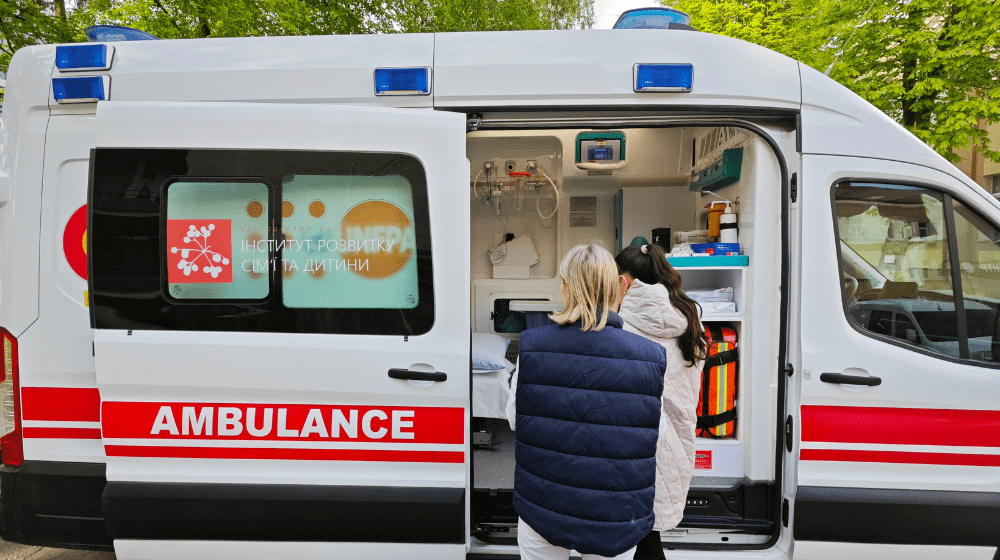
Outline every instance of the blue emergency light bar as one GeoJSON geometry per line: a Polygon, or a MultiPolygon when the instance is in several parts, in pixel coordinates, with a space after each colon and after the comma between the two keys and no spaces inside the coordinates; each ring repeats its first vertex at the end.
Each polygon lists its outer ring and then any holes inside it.
{"type": "Polygon", "coordinates": [[[139,30],[121,26],[111,25],[95,25],[85,28],[84,33],[89,42],[108,42],[127,41],[158,40],[159,38],[149,33],[139,30]]]}
{"type": "Polygon", "coordinates": [[[103,44],[77,44],[75,45],[61,45],[56,47],[56,67],[61,71],[108,70],[112,62],[113,48],[103,44]]]}
{"type": "Polygon", "coordinates": [[[386,95],[430,95],[430,67],[418,67],[416,68],[377,68],[374,73],[375,89],[375,94],[379,96],[386,95]]]}
{"type": "Polygon", "coordinates": [[[639,92],[691,92],[693,85],[693,65],[689,64],[635,64],[634,69],[634,91],[639,92]]]}
{"type": "Polygon", "coordinates": [[[624,11],[612,28],[617,29],[669,29],[674,27],[670,24],[678,24],[685,26],[690,26],[690,16],[684,12],[664,7],[642,8],[624,11]]]}
{"type": "Polygon", "coordinates": [[[86,103],[107,100],[110,86],[110,76],[86,76],[83,77],[53,78],[52,82],[54,98],[58,103],[86,103]]]}

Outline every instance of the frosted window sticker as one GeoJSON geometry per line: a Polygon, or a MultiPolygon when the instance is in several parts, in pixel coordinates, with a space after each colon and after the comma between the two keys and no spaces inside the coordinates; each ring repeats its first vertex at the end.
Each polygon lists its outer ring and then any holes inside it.
{"type": "Polygon", "coordinates": [[[297,175],[285,179],[282,186],[282,216],[281,237],[279,241],[283,305],[290,308],[392,309],[415,309],[419,303],[419,293],[413,189],[407,179],[398,175],[374,176],[297,175]]]}
{"type": "Polygon", "coordinates": [[[179,300],[224,299],[231,300],[259,300],[267,297],[270,291],[268,276],[270,246],[268,240],[268,211],[269,190],[267,184],[256,182],[175,182],[168,185],[165,237],[165,257],[169,296],[179,300]]]}

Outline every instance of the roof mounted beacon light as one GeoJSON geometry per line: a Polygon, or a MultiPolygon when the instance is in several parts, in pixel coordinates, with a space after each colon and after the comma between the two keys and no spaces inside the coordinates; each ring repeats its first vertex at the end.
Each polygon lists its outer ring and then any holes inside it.
{"type": "Polygon", "coordinates": [[[663,7],[650,7],[629,10],[622,13],[613,27],[615,29],[672,29],[695,30],[690,24],[690,16],[681,11],[663,7]]]}
{"type": "Polygon", "coordinates": [[[89,42],[114,42],[129,41],[158,40],[159,38],[147,32],[127,27],[112,25],[96,25],[85,28],[84,33],[89,42]]]}

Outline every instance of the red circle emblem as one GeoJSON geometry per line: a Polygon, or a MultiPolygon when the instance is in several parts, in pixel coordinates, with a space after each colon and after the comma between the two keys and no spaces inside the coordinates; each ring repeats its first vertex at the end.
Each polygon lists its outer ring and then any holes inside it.
{"type": "Polygon", "coordinates": [[[87,281],[87,205],[83,205],[72,214],[68,221],[64,230],[63,243],[64,254],[72,270],[83,279],[87,281]]]}

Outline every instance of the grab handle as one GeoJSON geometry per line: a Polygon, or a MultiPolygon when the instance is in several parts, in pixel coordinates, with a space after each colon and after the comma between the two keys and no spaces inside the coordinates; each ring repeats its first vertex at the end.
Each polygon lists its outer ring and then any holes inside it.
{"type": "Polygon", "coordinates": [[[882,381],[880,377],[870,376],[863,376],[847,375],[839,373],[822,373],[819,378],[823,382],[841,384],[869,386],[879,386],[882,381]]]}
{"type": "Polygon", "coordinates": [[[443,372],[431,372],[415,371],[407,369],[397,368],[393,368],[388,370],[388,376],[393,379],[440,382],[446,381],[448,375],[443,372]]]}

